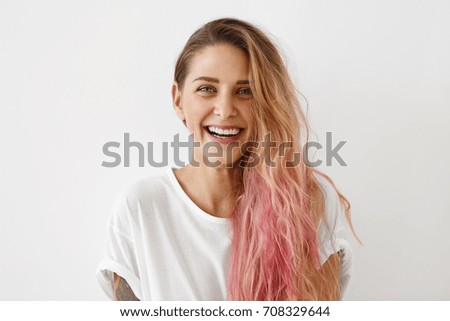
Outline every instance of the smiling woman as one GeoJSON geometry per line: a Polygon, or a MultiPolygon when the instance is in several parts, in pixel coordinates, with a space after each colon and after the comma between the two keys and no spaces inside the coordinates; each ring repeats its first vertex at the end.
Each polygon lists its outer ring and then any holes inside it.
{"type": "Polygon", "coordinates": [[[288,165],[296,153],[302,155],[302,143],[308,141],[309,127],[284,63],[272,41],[258,28],[242,20],[225,18],[208,22],[190,37],[177,61],[172,89],[173,107],[200,147],[211,143],[224,152],[213,155],[220,166],[209,166],[211,158],[201,147],[194,150],[193,160],[198,166],[189,165],[141,180],[128,187],[116,200],[109,221],[105,256],[98,269],[98,280],[109,297],[121,300],[340,300],[348,285],[352,263],[351,250],[347,241],[347,226],[351,227],[349,202],[337,191],[330,177],[301,162],[295,166],[288,165]],[[269,157],[272,165],[261,162],[247,166],[250,152],[261,160],[269,157]],[[269,151],[259,144],[269,133],[271,138],[269,151]],[[227,148],[232,145],[245,148],[227,148]]]}
{"type": "MultiPolygon", "coordinates": [[[[175,110],[188,129],[194,136],[194,140],[202,146],[209,142],[215,142],[221,145],[225,145],[233,142],[239,146],[244,144],[248,139],[249,127],[251,120],[252,104],[253,102],[249,79],[249,62],[246,54],[241,50],[227,44],[217,44],[206,48],[193,57],[190,67],[190,71],[183,82],[174,82],[172,92],[175,110]]],[[[213,160],[229,166],[241,158],[240,149],[233,149],[223,148],[222,158],[213,160]],[[232,155],[227,155],[225,151],[230,151],[232,155]]],[[[194,149],[194,160],[201,163],[203,158],[202,150],[194,149]]]]}

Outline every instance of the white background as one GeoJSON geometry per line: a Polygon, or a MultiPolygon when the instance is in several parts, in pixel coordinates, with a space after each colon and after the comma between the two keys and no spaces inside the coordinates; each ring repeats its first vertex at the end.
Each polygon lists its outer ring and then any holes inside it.
{"type": "Polygon", "coordinates": [[[339,153],[349,166],[321,166],[351,202],[354,224],[365,246],[354,245],[356,268],[346,300],[450,300],[450,129],[450,6],[448,1],[159,1],[0,1],[0,133],[2,141],[0,163],[0,300],[106,300],[95,280],[95,270],[102,254],[108,212],[117,193],[130,182],[161,170],[148,166],[140,168],[135,157],[131,167],[104,168],[100,163],[111,160],[102,154],[102,145],[109,141],[123,142],[124,133],[130,133],[132,139],[144,143],[170,141],[176,133],[188,136],[172,109],[170,93],[175,60],[190,34],[210,19],[229,16],[245,19],[262,27],[274,36],[288,59],[288,66],[298,88],[308,100],[308,114],[317,139],[324,144],[326,132],[333,132],[333,142],[348,141],[339,153]]]}

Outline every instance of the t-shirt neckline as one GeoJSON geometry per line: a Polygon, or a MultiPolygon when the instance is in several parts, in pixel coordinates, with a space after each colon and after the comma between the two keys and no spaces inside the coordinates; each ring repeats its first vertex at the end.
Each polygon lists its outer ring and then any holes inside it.
{"type": "Polygon", "coordinates": [[[167,171],[167,174],[172,185],[175,189],[179,196],[183,199],[184,203],[191,207],[198,216],[203,218],[212,222],[223,224],[230,224],[229,218],[223,218],[214,216],[208,213],[203,210],[186,194],[178,180],[175,175],[174,170],[179,168],[169,167],[167,171]]]}

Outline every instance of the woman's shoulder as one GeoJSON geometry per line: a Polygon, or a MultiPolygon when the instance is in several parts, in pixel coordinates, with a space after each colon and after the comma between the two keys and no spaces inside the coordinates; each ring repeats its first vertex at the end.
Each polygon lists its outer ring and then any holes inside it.
{"type": "Polygon", "coordinates": [[[341,201],[334,183],[327,175],[315,172],[314,176],[319,184],[324,196],[324,215],[320,223],[319,232],[323,238],[335,237],[347,234],[347,222],[344,204],[341,201]]]}
{"type": "Polygon", "coordinates": [[[322,173],[318,172],[314,172],[313,174],[319,185],[324,196],[325,203],[325,207],[329,209],[332,208],[336,209],[336,208],[341,206],[340,200],[334,184],[328,176],[322,173]]]}
{"type": "Polygon", "coordinates": [[[163,193],[170,187],[169,180],[167,173],[167,169],[163,169],[158,172],[152,174],[144,178],[139,179],[132,182],[127,185],[122,189],[121,194],[126,197],[130,199],[144,199],[148,197],[153,195],[157,195],[163,193]]]}
{"type": "Polygon", "coordinates": [[[170,195],[170,191],[171,185],[169,176],[167,172],[169,169],[164,169],[143,178],[133,181],[121,189],[116,196],[113,206],[113,209],[121,212],[126,211],[131,214],[143,209],[147,209],[154,206],[154,204],[170,195]]]}
{"type": "Polygon", "coordinates": [[[162,170],[143,178],[133,181],[124,187],[116,194],[110,211],[109,220],[109,227],[117,233],[131,239],[133,234],[131,229],[141,227],[149,222],[153,222],[152,218],[161,214],[166,207],[171,193],[170,188],[170,177],[167,171],[162,170]]]}

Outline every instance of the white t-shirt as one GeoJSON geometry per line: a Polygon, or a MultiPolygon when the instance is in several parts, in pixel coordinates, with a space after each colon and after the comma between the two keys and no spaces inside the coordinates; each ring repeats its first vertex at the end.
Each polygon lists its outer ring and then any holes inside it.
{"type": "MultiPolygon", "coordinates": [[[[231,242],[231,226],[229,219],[215,217],[201,210],[185,193],[174,175],[173,169],[170,168],[164,172],[135,182],[121,193],[114,203],[108,225],[105,252],[97,270],[97,280],[109,298],[113,299],[113,271],[124,278],[130,286],[138,299],[163,301],[168,300],[226,300],[227,271],[231,242]]],[[[347,233],[344,214],[335,191],[325,179],[317,177],[326,194],[326,203],[325,207],[329,229],[322,223],[319,229],[320,259],[322,265],[332,253],[340,252],[341,261],[341,294],[345,293],[351,273],[352,261],[351,249],[346,239],[347,233]]]]}

